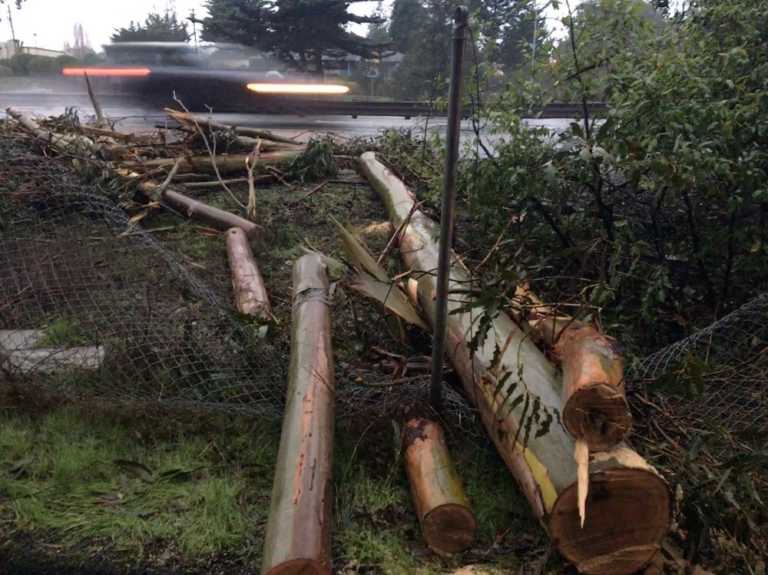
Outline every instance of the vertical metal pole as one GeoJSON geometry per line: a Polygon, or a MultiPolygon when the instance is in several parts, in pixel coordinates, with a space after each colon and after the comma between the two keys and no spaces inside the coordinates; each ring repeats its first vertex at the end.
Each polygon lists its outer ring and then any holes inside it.
{"type": "Polygon", "coordinates": [[[14,56],[17,46],[17,41],[13,21],[12,12],[10,4],[7,7],[9,23],[12,36],[12,41],[14,48],[14,56]]]}
{"type": "Polygon", "coordinates": [[[442,403],[442,372],[446,334],[447,314],[447,303],[450,273],[450,258],[453,240],[453,233],[456,190],[456,167],[458,159],[460,131],[462,115],[463,66],[467,34],[469,25],[467,8],[459,6],[456,10],[454,17],[454,32],[452,46],[452,69],[448,108],[447,146],[441,219],[441,227],[437,276],[436,308],[433,341],[431,376],[431,399],[434,409],[440,410],[442,403]]]}

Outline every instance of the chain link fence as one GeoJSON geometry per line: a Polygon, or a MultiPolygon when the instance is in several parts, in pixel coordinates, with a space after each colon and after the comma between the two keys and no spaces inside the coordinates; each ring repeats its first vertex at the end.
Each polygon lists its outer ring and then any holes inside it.
{"type": "Polygon", "coordinates": [[[106,398],[244,410],[252,413],[278,415],[283,401],[286,368],[283,361],[274,361],[270,341],[260,336],[258,327],[236,317],[220,297],[179,264],[178,260],[147,233],[131,225],[125,213],[110,200],[98,196],[66,192],[16,207],[6,218],[0,248],[0,364],[6,378],[17,383],[28,380],[65,396],[106,398]]]}
{"type": "Polygon", "coordinates": [[[702,330],[639,361],[629,370],[628,377],[637,391],[643,389],[658,390],[669,398],[675,412],[680,416],[695,420],[705,421],[733,432],[759,436],[768,432],[768,294],[762,294],[702,330]]]}

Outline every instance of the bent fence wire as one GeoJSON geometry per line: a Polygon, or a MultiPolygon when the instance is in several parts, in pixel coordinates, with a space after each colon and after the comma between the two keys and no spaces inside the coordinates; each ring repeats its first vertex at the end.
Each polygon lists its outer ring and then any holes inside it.
{"type": "Polygon", "coordinates": [[[257,328],[240,321],[215,294],[181,266],[175,257],[145,232],[131,228],[124,212],[108,199],[78,192],[47,196],[44,202],[30,203],[6,215],[0,248],[0,365],[8,380],[22,382],[26,380],[72,397],[96,397],[205,406],[224,406],[256,413],[278,414],[283,401],[285,367],[271,362],[270,341],[259,337],[257,328]]]}
{"type": "MultiPolygon", "coordinates": [[[[234,314],[224,279],[213,288],[200,280],[179,257],[144,230],[131,225],[125,212],[107,195],[75,182],[70,166],[44,158],[6,140],[3,146],[7,163],[24,170],[24,185],[8,183],[13,174],[0,165],[0,379],[39,385],[71,397],[121,399],[165,405],[185,405],[273,416],[280,414],[284,400],[288,363],[285,342],[262,337],[259,327],[234,314]],[[45,188],[65,190],[51,195],[45,188]],[[12,195],[24,200],[7,202],[12,195]]],[[[768,294],[764,294],[699,332],[630,366],[627,375],[631,391],[660,389],[676,414],[691,420],[702,419],[717,422],[732,431],[768,431],[768,294]]],[[[392,386],[366,387],[340,384],[340,415],[390,415],[422,393],[427,378],[392,386]]],[[[464,432],[478,433],[477,419],[457,392],[447,389],[447,413],[464,432]]]]}
{"type": "Polygon", "coordinates": [[[677,414],[717,425],[734,432],[752,432],[760,435],[768,431],[768,293],[764,293],[700,331],[639,361],[629,370],[628,377],[635,389],[658,389],[670,398],[670,403],[677,414]]]}
{"type": "MultiPolygon", "coordinates": [[[[0,238],[0,368],[11,381],[29,380],[69,396],[111,398],[242,411],[278,416],[283,405],[287,372],[283,350],[276,350],[269,338],[260,337],[258,327],[236,316],[228,300],[202,282],[146,231],[131,227],[124,211],[107,198],[79,192],[47,196],[45,202],[33,202],[5,217],[3,234],[0,238]]],[[[634,364],[627,373],[634,390],[660,382],[673,391],[671,403],[678,414],[721,422],[734,431],[768,428],[768,293],[750,302],[705,329],[634,364]]],[[[341,413],[390,412],[417,395],[424,382],[413,382],[384,390],[350,387],[340,391],[341,413]]],[[[455,417],[468,418],[466,428],[475,428],[474,419],[456,392],[450,392],[449,409],[455,417]]]]}
{"type": "MultiPolygon", "coordinates": [[[[209,287],[184,267],[176,255],[161,245],[151,234],[131,225],[127,216],[111,199],[83,193],[65,193],[46,196],[43,202],[17,206],[5,219],[0,244],[0,369],[8,380],[22,385],[27,382],[73,399],[98,398],[279,416],[283,406],[288,365],[283,342],[273,342],[262,334],[258,326],[235,314],[227,296],[209,287]]],[[[424,382],[414,381],[377,389],[357,386],[342,387],[339,397],[341,415],[392,414],[419,394],[424,382]]],[[[457,392],[450,391],[447,402],[458,417],[472,418],[457,392]]]]}

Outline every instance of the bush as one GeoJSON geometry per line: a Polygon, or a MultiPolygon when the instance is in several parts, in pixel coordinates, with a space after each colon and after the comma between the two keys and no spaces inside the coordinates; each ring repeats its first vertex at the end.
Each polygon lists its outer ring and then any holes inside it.
{"type": "MultiPolygon", "coordinates": [[[[588,28],[573,20],[577,40],[575,52],[568,41],[546,65],[546,71],[573,100],[607,98],[611,110],[605,121],[576,121],[554,142],[549,135],[525,129],[517,112],[527,106],[518,93],[506,95],[505,106],[492,116],[498,130],[507,135],[495,158],[468,163],[461,180],[473,245],[481,258],[504,228],[512,235],[498,252],[496,273],[508,273],[508,252],[534,253],[526,273],[538,273],[541,289],[554,300],[585,304],[585,310],[600,309],[604,319],[627,336],[621,339],[638,355],[653,351],[740,305],[768,285],[768,104],[765,79],[768,75],[768,12],[748,0],[725,3],[714,0],[701,0],[687,16],[659,25],[635,0],[602,0],[607,16],[588,28]]],[[[497,286],[498,276],[485,280],[497,286]]]]}

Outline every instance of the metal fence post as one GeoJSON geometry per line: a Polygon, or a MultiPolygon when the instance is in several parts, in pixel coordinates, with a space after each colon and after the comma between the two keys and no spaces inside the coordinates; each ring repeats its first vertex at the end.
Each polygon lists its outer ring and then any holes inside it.
{"type": "Polygon", "coordinates": [[[430,392],[433,407],[438,411],[442,406],[442,372],[446,334],[447,314],[447,302],[450,272],[450,257],[453,239],[454,216],[456,193],[456,167],[458,158],[461,120],[462,115],[463,65],[469,21],[468,12],[465,7],[459,6],[454,15],[454,30],[452,46],[452,69],[448,108],[447,147],[442,205],[436,300],[436,314],[433,338],[433,343],[430,392]]]}

